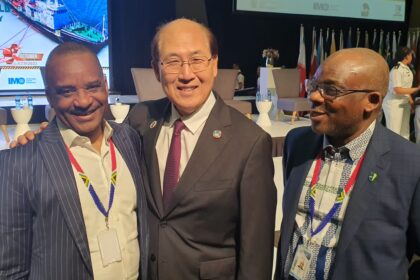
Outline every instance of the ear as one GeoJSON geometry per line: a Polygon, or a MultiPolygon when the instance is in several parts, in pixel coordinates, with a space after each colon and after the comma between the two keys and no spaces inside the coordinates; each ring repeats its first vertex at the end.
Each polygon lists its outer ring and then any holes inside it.
{"type": "Polygon", "coordinates": [[[218,56],[214,56],[212,59],[211,64],[212,62],[212,65],[213,77],[216,78],[218,71],[218,56]]]}
{"type": "Polygon", "coordinates": [[[153,68],[156,79],[160,82],[161,82],[160,75],[159,63],[157,61],[153,60],[151,62],[151,67],[153,68]]]}
{"type": "Polygon", "coordinates": [[[367,103],[365,107],[365,111],[367,112],[371,112],[375,111],[379,109],[382,103],[382,98],[383,100],[382,94],[378,92],[371,92],[373,93],[368,93],[367,98],[366,96],[367,103]]]}

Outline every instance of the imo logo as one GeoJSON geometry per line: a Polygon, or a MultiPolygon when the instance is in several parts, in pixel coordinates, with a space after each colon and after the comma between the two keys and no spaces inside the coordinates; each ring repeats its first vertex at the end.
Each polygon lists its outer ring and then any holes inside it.
{"type": "Polygon", "coordinates": [[[319,10],[326,11],[330,10],[330,5],[328,3],[314,2],[313,5],[313,9],[315,10],[319,10]]]}
{"type": "Polygon", "coordinates": [[[11,85],[21,85],[25,84],[25,79],[22,77],[18,77],[14,78],[8,78],[8,84],[11,85]]]}

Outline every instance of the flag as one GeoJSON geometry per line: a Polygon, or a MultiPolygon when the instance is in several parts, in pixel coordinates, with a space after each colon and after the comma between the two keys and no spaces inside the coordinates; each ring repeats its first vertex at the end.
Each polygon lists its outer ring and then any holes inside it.
{"type": "Polygon", "coordinates": [[[301,25],[300,30],[300,40],[299,49],[298,64],[297,66],[300,71],[300,95],[301,97],[305,97],[305,87],[304,83],[306,78],[306,52],[304,38],[304,29],[303,25],[301,25]]]}
{"type": "Polygon", "coordinates": [[[400,46],[401,41],[401,37],[402,33],[400,29],[398,32],[397,46],[400,46]]]}
{"type": "Polygon", "coordinates": [[[408,32],[407,43],[406,47],[407,46],[409,49],[411,46],[411,39],[410,32],[408,32]]]}
{"type": "Polygon", "coordinates": [[[393,31],[392,42],[392,59],[396,58],[395,57],[395,56],[397,49],[397,43],[395,31],[393,31]]]}
{"type": "Polygon", "coordinates": [[[360,33],[361,33],[359,28],[357,28],[356,35],[356,48],[360,47],[359,46],[360,40],[360,33]]]}
{"type": "Polygon", "coordinates": [[[379,52],[379,47],[377,43],[378,39],[377,41],[377,31],[375,28],[374,31],[372,42],[372,50],[379,52]]]}
{"type": "Polygon", "coordinates": [[[314,26],[312,36],[312,49],[310,66],[309,73],[309,78],[312,78],[314,75],[317,69],[318,64],[317,63],[317,49],[316,34],[316,30],[314,26]]]}
{"type": "Polygon", "coordinates": [[[339,50],[343,49],[344,48],[344,44],[343,33],[341,29],[340,30],[339,46],[339,50]]]}
{"type": "Polygon", "coordinates": [[[416,51],[417,43],[417,32],[415,31],[411,34],[413,34],[412,37],[411,50],[415,51],[414,52],[416,51]]]}
{"type": "Polygon", "coordinates": [[[332,30],[331,42],[330,51],[330,55],[334,53],[335,51],[336,53],[336,45],[335,36],[335,32],[336,31],[332,30]]]}
{"type": "Polygon", "coordinates": [[[383,56],[384,54],[384,50],[383,35],[384,32],[381,28],[379,38],[379,43],[378,50],[379,54],[383,56]]]}
{"type": "Polygon", "coordinates": [[[352,48],[352,29],[350,26],[349,31],[349,33],[348,34],[346,48],[352,48]]]}
{"type": "Polygon", "coordinates": [[[330,31],[329,27],[328,26],[326,34],[326,38],[325,38],[323,46],[324,50],[324,54],[323,58],[324,60],[328,57],[330,49],[330,43],[331,45],[330,39],[330,35],[329,37],[330,31]]]}
{"type": "Polygon", "coordinates": [[[317,64],[320,65],[323,63],[324,59],[324,55],[323,38],[322,29],[320,29],[319,37],[318,40],[317,57],[317,64]]]}
{"type": "Polygon", "coordinates": [[[367,30],[365,30],[365,41],[364,46],[365,48],[369,48],[369,34],[367,30]]]}
{"type": "Polygon", "coordinates": [[[390,66],[392,62],[391,51],[390,36],[390,32],[387,32],[386,39],[386,45],[384,55],[385,60],[387,61],[390,66]]]}

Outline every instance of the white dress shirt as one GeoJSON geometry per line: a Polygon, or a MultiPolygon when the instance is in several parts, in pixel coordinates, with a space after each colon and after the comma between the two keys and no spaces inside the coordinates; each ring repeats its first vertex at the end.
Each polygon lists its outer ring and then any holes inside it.
{"type": "MultiPolygon", "coordinates": [[[[106,280],[125,279],[138,279],[139,275],[140,253],[138,239],[136,207],[137,208],[136,190],[132,176],[127,166],[117,148],[115,148],[117,163],[117,179],[115,189],[113,205],[109,213],[109,228],[116,230],[121,253],[122,261],[112,263],[105,267],[103,265],[97,237],[99,233],[106,230],[105,217],[99,210],[93,200],[93,199],[73,165],[73,169],[83,215],[88,241],[94,276],[94,279],[106,280]]],[[[105,209],[107,210],[109,199],[112,168],[111,165],[111,159],[108,140],[112,135],[112,128],[106,121],[104,127],[104,136],[102,141],[100,154],[95,150],[92,145],[89,138],[78,135],[76,132],[68,128],[61,122],[57,119],[59,129],[64,141],[85,173],[88,177],[105,209]]]]}
{"type": "Polygon", "coordinates": [[[208,98],[201,108],[189,116],[181,117],[172,103],[171,117],[168,122],[165,122],[162,126],[156,145],[156,150],[158,158],[160,175],[161,189],[163,194],[163,180],[166,164],[172,138],[174,122],[178,119],[181,118],[186,127],[181,133],[181,152],[179,178],[181,177],[192,154],[206,122],[210,113],[214,106],[216,100],[212,92],[211,92],[208,98]]]}

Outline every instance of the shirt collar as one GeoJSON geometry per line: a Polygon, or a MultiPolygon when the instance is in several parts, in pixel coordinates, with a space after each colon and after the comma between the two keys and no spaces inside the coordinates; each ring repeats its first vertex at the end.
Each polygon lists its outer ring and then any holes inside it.
{"type": "Polygon", "coordinates": [[[400,61],[401,62],[398,62],[400,67],[405,68],[411,71],[409,66],[405,64],[400,61]]]}
{"type": "MultiPolygon", "coordinates": [[[[64,141],[64,142],[69,148],[73,146],[80,146],[88,144],[90,145],[91,143],[89,138],[85,136],[81,136],[62,122],[61,122],[59,118],[55,118],[57,119],[57,124],[61,135],[64,141]]],[[[113,133],[113,129],[112,128],[106,120],[104,120],[104,138],[106,145],[108,145],[108,141],[110,137],[111,137],[113,133]]]]}
{"type": "MultiPolygon", "coordinates": [[[[355,161],[361,158],[365,151],[368,145],[373,134],[374,129],[376,124],[376,120],[370,124],[370,125],[363,133],[345,145],[343,146],[349,150],[349,154],[351,161],[355,161]]],[[[325,134],[323,140],[323,150],[325,150],[333,146],[329,141],[325,134]]],[[[342,148],[342,147],[338,147],[338,148],[342,148]]]]}
{"type": "Polygon", "coordinates": [[[181,119],[185,125],[188,130],[194,135],[197,131],[207,119],[216,102],[216,99],[212,91],[209,96],[205,102],[197,111],[192,114],[188,116],[182,117],[180,115],[173,104],[170,105],[172,106],[171,115],[168,124],[171,128],[177,119],[181,119]]]}

